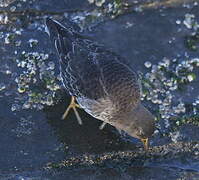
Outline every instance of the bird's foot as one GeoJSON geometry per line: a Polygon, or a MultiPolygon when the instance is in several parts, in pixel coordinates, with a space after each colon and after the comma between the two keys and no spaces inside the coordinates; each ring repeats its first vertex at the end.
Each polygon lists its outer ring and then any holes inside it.
{"type": "MultiPolygon", "coordinates": [[[[99,127],[100,131],[101,129],[102,131],[107,123],[105,122],[103,122],[99,127]]],[[[116,128],[120,135],[122,134],[122,130],[117,128],[116,128]]]]}
{"type": "Polygon", "coordinates": [[[81,108],[75,101],[75,97],[72,96],[71,101],[65,112],[62,117],[62,119],[65,119],[67,116],[71,108],[74,110],[77,120],[80,125],[82,125],[82,121],[78,112],[76,108],[81,108]]]}

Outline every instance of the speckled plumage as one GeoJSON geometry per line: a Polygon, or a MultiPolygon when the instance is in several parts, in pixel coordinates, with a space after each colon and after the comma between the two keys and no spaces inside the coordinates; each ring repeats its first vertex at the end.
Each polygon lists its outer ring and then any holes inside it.
{"type": "MultiPolygon", "coordinates": [[[[78,26],[67,20],[65,27],[58,22],[47,18],[46,23],[51,39],[54,43],[58,53],[60,61],[60,66],[61,76],[65,87],[71,95],[75,97],[80,106],[88,113],[94,117],[113,125],[120,128],[124,120],[129,118],[125,117],[140,105],[140,86],[135,72],[125,64],[125,59],[108,50],[103,46],[96,43],[80,34],[78,31],[78,26]]],[[[127,130],[124,127],[123,130],[127,130]]]]}

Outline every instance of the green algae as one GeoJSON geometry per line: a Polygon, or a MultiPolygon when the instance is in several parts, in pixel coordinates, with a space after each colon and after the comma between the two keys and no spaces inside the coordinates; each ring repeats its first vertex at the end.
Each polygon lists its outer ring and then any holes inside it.
{"type": "Polygon", "coordinates": [[[199,31],[197,32],[193,35],[188,35],[190,36],[185,37],[185,45],[189,50],[194,51],[198,51],[199,47],[199,31]]]}

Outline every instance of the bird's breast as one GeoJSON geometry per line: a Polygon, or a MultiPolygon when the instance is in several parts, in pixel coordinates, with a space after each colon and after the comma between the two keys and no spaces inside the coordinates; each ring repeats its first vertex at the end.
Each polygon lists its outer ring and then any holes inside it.
{"type": "Polygon", "coordinates": [[[109,97],[102,98],[95,100],[84,97],[79,97],[78,96],[77,101],[82,108],[89,114],[92,116],[105,122],[109,122],[111,118],[112,120],[116,111],[116,107],[110,99],[109,97]]]}

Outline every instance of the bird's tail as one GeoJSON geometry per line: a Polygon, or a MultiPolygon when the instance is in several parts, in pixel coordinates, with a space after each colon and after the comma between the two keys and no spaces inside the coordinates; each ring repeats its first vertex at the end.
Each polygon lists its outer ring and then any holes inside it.
{"type": "Polygon", "coordinates": [[[45,19],[45,23],[48,28],[50,27],[57,26],[57,27],[61,26],[61,27],[69,30],[75,32],[79,32],[81,30],[79,26],[75,23],[69,20],[70,19],[65,19],[64,24],[64,26],[60,23],[59,22],[48,17],[45,19]]]}
{"type": "Polygon", "coordinates": [[[45,21],[46,27],[46,31],[50,37],[51,40],[55,46],[57,50],[59,55],[65,55],[70,51],[72,51],[72,43],[78,36],[78,26],[74,23],[68,20],[66,22],[65,26],[64,26],[55,20],[54,20],[50,18],[46,18],[45,21]]]}

